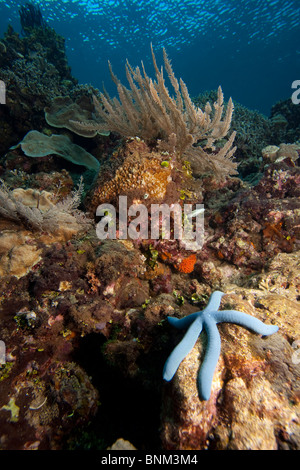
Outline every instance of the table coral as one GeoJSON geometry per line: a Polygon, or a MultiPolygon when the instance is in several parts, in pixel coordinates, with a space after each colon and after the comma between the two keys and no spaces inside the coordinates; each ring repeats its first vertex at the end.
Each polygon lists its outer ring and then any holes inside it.
{"type": "Polygon", "coordinates": [[[85,137],[94,137],[98,134],[109,136],[109,132],[92,131],[84,130],[80,131],[71,123],[74,121],[88,121],[92,119],[93,113],[93,106],[89,97],[81,96],[74,102],[69,96],[65,97],[58,96],[53,99],[50,106],[45,107],[45,117],[46,121],[50,126],[58,128],[65,128],[85,137]]]}
{"type": "Polygon", "coordinates": [[[78,145],[71,142],[71,141],[66,135],[51,135],[50,137],[37,131],[31,131],[26,134],[24,138],[17,146],[13,146],[12,149],[16,148],[20,146],[25,154],[30,157],[42,157],[54,154],[64,158],[69,161],[77,165],[81,165],[95,171],[99,171],[100,165],[97,159],[88,152],[78,145]]]}

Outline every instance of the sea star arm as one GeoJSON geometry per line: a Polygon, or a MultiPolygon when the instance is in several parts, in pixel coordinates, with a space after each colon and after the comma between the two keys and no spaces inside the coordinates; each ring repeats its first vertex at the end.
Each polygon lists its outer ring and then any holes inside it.
{"type": "Polygon", "coordinates": [[[192,314],[186,316],[186,317],[179,319],[175,317],[168,317],[168,321],[170,324],[178,329],[184,329],[189,327],[197,317],[204,314],[204,312],[209,311],[217,311],[220,305],[221,299],[224,294],[224,293],[219,291],[215,291],[211,296],[207,305],[204,311],[199,311],[192,314]]]}
{"type": "Polygon", "coordinates": [[[203,326],[206,331],[208,339],[207,350],[201,367],[198,376],[198,385],[199,395],[205,400],[209,399],[213,377],[220,353],[221,347],[221,341],[217,326],[217,323],[224,322],[234,323],[253,331],[264,336],[270,335],[278,331],[278,327],[274,325],[267,325],[256,318],[243,312],[232,310],[228,310],[218,311],[223,293],[219,291],[215,291],[210,298],[207,307],[202,311],[193,313],[182,319],[178,319],[173,317],[168,317],[168,322],[177,328],[188,328],[187,332],[182,340],[176,347],[170,355],[167,360],[164,367],[163,376],[166,381],[170,381],[176,372],[181,362],[191,350],[194,346],[201,332],[203,326]]]}
{"type": "Polygon", "coordinates": [[[211,388],[214,372],[217,364],[221,349],[221,341],[220,337],[216,323],[213,318],[207,318],[204,322],[204,327],[207,334],[207,348],[203,362],[198,375],[198,390],[200,395],[202,399],[207,400],[210,398],[211,388]]]}
{"type": "Polygon", "coordinates": [[[202,318],[198,316],[190,326],[187,331],[185,335],[181,341],[174,349],[166,361],[164,367],[163,372],[163,376],[164,380],[169,381],[173,378],[179,366],[182,361],[189,353],[193,348],[202,330],[202,318]]]}
{"type": "Polygon", "coordinates": [[[241,312],[233,310],[226,310],[222,311],[214,312],[213,315],[214,318],[217,323],[224,322],[234,323],[251,330],[255,332],[264,336],[270,335],[278,331],[278,326],[274,325],[268,325],[264,323],[258,319],[248,314],[241,312]]]}
{"type": "Polygon", "coordinates": [[[200,314],[202,312],[195,312],[195,313],[188,315],[187,316],[180,319],[179,319],[175,317],[168,317],[167,319],[169,323],[173,326],[178,329],[185,329],[189,327],[200,314]]]}
{"type": "Polygon", "coordinates": [[[207,305],[204,311],[209,311],[209,312],[218,310],[221,302],[222,296],[223,298],[224,293],[220,291],[214,291],[212,295],[211,295],[207,305]]]}

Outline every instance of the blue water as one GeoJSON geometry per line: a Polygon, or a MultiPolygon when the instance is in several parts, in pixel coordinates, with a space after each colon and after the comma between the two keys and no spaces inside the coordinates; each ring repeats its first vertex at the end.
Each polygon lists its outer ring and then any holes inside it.
{"type": "MultiPolygon", "coordinates": [[[[107,59],[111,61],[115,73],[125,82],[124,68],[125,58],[135,67],[142,59],[150,76],[154,72],[150,59],[150,43],[152,42],[159,61],[161,61],[161,48],[165,47],[172,62],[176,75],[185,81],[192,96],[222,86],[226,100],[230,95],[235,100],[252,109],[256,109],[268,115],[271,107],[277,101],[291,97],[291,83],[300,77],[300,0],[294,0],[150,0],[146,1],[130,0],[71,0],[35,1],[39,4],[45,21],[66,39],[66,50],[73,75],[82,83],[89,83],[101,89],[103,81],[109,92],[113,90],[107,66],[107,59]]],[[[9,23],[20,33],[20,26],[18,10],[23,2],[11,1],[0,1],[0,33],[2,37],[9,23]]]]}

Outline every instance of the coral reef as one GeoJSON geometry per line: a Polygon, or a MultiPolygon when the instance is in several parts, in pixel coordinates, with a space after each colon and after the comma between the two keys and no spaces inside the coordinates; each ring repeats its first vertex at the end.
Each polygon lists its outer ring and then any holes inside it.
{"type": "MultiPolygon", "coordinates": [[[[291,336],[277,334],[264,339],[253,336],[245,330],[229,325],[220,327],[226,340],[222,348],[222,357],[218,364],[214,379],[211,399],[207,402],[199,401],[196,386],[196,379],[198,371],[197,356],[203,354],[204,341],[199,344],[197,349],[193,350],[179,368],[176,381],[173,385],[165,389],[165,401],[162,436],[165,448],[169,450],[221,449],[242,450],[262,450],[295,449],[299,448],[299,424],[296,416],[299,416],[299,365],[293,359],[293,349],[291,345],[293,339],[299,336],[299,323],[296,319],[300,313],[296,300],[289,299],[289,288],[282,290],[280,281],[275,283],[271,293],[261,288],[233,287],[234,293],[225,296],[232,307],[244,309],[251,314],[254,306],[260,318],[276,322],[279,326],[279,332],[282,325],[280,319],[290,317],[289,321],[284,321],[285,325],[290,322],[296,326],[291,336]]],[[[271,275],[272,267],[267,275],[271,275]]]]}
{"type": "Polygon", "coordinates": [[[148,205],[152,202],[161,202],[166,200],[166,195],[168,187],[172,188],[172,163],[165,167],[161,164],[167,157],[158,152],[151,152],[147,144],[139,139],[132,139],[118,147],[110,157],[109,162],[102,166],[97,179],[94,183],[93,188],[90,192],[90,196],[86,205],[89,210],[95,215],[97,206],[105,202],[117,203],[119,196],[124,195],[128,196],[128,204],[132,204],[134,200],[141,201],[148,205]]]}
{"type": "Polygon", "coordinates": [[[54,204],[51,200],[55,201],[55,196],[50,193],[34,191],[31,189],[24,190],[20,188],[10,191],[3,181],[0,190],[0,200],[1,202],[0,213],[3,218],[31,229],[55,235],[63,239],[67,240],[77,233],[83,230],[87,230],[92,221],[85,217],[85,214],[77,210],[80,201],[82,190],[81,186],[70,196],[54,204]]]}
{"type": "MultiPolygon", "coordinates": [[[[178,84],[166,55],[165,66],[177,98],[167,97],[161,72],[157,70],[155,81],[128,66],[130,91],[118,82],[120,102],[114,102],[113,113],[117,113],[119,130],[125,120],[130,136],[104,133],[99,121],[91,131],[91,121],[95,124],[93,95],[100,101],[102,96],[90,86],[78,86],[70,73],[64,51],[64,40],[45,25],[34,24],[22,38],[9,28],[0,44],[0,77],[8,83],[8,104],[0,107],[1,138],[0,143],[0,341],[5,342],[5,358],[0,358],[0,449],[135,449],[139,450],[266,449],[300,449],[299,322],[300,273],[299,268],[300,208],[299,138],[297,117],[285,102],[275,106],[270,119],[235,105],[236,112],[231,120],[232,102],[224,110],[222,92],[193,105],[183,83],[178,84]],[[196,345],[181,362],[172,381],[165,383],[162,378],[163,364],[183,336],[167,322],[188,321],[204,309],[214,291],[224,291],[218,315],[230,311],[243,312],[265,324],[278,325],[278,333],[268,337],[261,337],[233,324],[221,323],[218,327],[222,341],[208,400],[201,400],[196,387],[196,379],[208,345],[205,334],[200,335],[196,345]],[[140,223],[140,231],[148,230],[148,237],[124,238],[120,225],[113,238],[99,239],[97,207],[106,202],[117,209],[119,196],[126,196],[134,208],[147,207],[148,218],[140,223]],[[195,249],[175,236],[175,212],[171,212],[169,237],[165,238],[162,230],[156,240],[151,237],[150,224],[152,216],[157,228],[165,230],[164,215],[149,210],[156,203],[184,207],[191,204],[194,215],[204,213],[203,247],[195,249]],[[95,172],[56,156],[56,149],[47,149],[47,157],[28,157],[21,148],[26,133],[44,139],[34,143],[34,155],[45,154],[44,142],[68,142],[68,148],[82,149],[75,163],[83,164],[86,155],[93,155],[97,162],[95,172]],[[148,96],[150,109],[160,118],[156,125],[137,120],[138,130],[145,131],[145,140],[137,136],[131,116],[141,117],[134,98],[142,105],[148,96]],[[230,122],[236,133],[238,175],[228,176],[237,164],[230,159],[233,138],[226,139],[230,122]],[[200,146],[195,142],[191,150],[201,156],[199,165],[185,152],[193,139],[204,138],[200,146]],[[214,172],[212,161],[219,152],[223,155],[214,172]],[[134,114],[126,119],[121,108],[125,104],[134,114]],[[198,116],[208,118],[208,127],[199,127],[198,116]],[[175,140],[173,125],[178,117],[178,137],[175,140]],[[207,102],[215,102],[214,114],[207,102]],[[197,113],[194,131],[190,126],[197,113]],[[162,123],[167,111],[170,121],[162,123]],[[89,123],[78,127],[74,121],[89,123]]],[[[137,213],[128,215],[127,228],[136,221],[137,213]]]]}
{"type": "Polygon", "coordinates": [[[299,106],[293,104],[291,99],[290,99],[280,101],[271,107],[271,112],[270,117],[274,127],[275,132],[272,141],[276,146],[283,142],[286,143],[293,143],[299,139],[300,131],[300,111],[299,106]]]}
{"type": "Polygon", "coordinates": [[[0,57],[0,79],[4,81],[7,90],[6,105],[0,107],[1,133],[1,153],[7,151],[9,147],[19,140],[31,129],[41,130],[44,125],[44,108],[54,96],[69,94],[70,90],[76,85],[76,81],[71,76],[64,50],[64,40],[51,29],[33,28],[29,34],[22,38],[9,27],[3,40],[5,50],[0,57]]]}
{"type": "MultiPolygon", "coordinates": [[[[270,144],[273,140],[273,135],[277,137],[271,120],[257,111],[249,109],[239,103],[234,101],[234,111],[231,123],[231,129],[236,133],[235,138],[236,151],[235,152],[235,159],[238,164],[239,175],[244,178],[249,179],[261,169],[261,152],[263,148],[270,144]]],[[[216,91],[211,91],[200,94],[193,100],[198,107],[203,107],[207,101],[215,101],[217,97],[216,91]]]]}
{"type": "Polygon", "coordinates": [[[203,111],[195,106],[190,97],[186,85],[182,80],[178,81],[175,76],[165,50],[163,50],[165,68],[177,98],[171,97],[165,84],[163,69],[159,70],[153,50],[151,45],[151,51],[156,77],[156,82],[149,78],[143,68],[143,76],[138,66],[134,69],[127,62],[126,73],[130,87],[130,91],[119,81],[110,68],[112,78],[117,87],[120,101],[113,99],[102,93],[100,95],[101,103],[94,96],[94,103],[97,120],[71,123],[79,132],[114,131],[127,138],[137,136],[149,143],[157,143],[160,150],[169,151],[176,154],[180,158],[189,160],[192,165],[200,169],[202,173],[211,172],[220,177],[237,174],[236,165],[232,158],[236,149],[233,145],[236,132],[233,132],[226,142],[222,142],[229,132],[233,110],[233,104],[230,98],[224,114],[223,94],[220,86],[217,93],[217,98],[213,106],[208,101],[203,111]]]}
{"type": "Polygon", "coordinates": [[[8,274],[19,278],[27,274],[33,266],[35,266],[41,259],[41,254],[42,250],[38,248],[37,244],[32,240],[30,232],[26,231],[19,231],[6,229],[2,229],[0,239],[0,278],[5,278],[8,274]]]}
{"type": "MultiPolygon", "coordinates": [[[[2,448],[5,448],[9,436],[13,433],[14,437],[14,449],[31,450],[51,448],[53,450],[61,448],[59,443],[63,436],[76,426],[78,426],[94,415],[97,408],[98,394],[84,371],[76,364],[57,360],[57,358],[43,358],[41,353],[39,360],[34,359],[30,360],[30,352],[26,361],[18,371],[13,372],[17,365],[13,364],[9,374],[9,378],[1,385],[10,397],[9,401],[0,407],[1,430],[2,437],[1,442],[2,448]],[[12,375],[15,379],[9,388],[12,375]]],[[[32,352],[37,346],[33,342],[31,348],[32,352]]]]}
{"type": "Polygon", "coordinates": [[[6,105],[0,105],[0,157],[8,151],[10,147],[18,142],[31,130],[44,131],[46,128],[49,133],[44,109],[52,106],[52,101],[56,98],[75,101],[79,100],[81,106],[88,106],[89,97],[93,94],[97,95],[98,91],[90,86],[78,85],[77,80],[72,76],[65,52],[65,40],[51,28],[33,27],[28,29],[25,36],[21,37],[9,26],[0,45],[0,78],[6,85],[6,105]]]}
{"type": "Polygon", "coordinates": [[[267,164],[275,162],[279,162],[284,159],[289,158],[294,162],[298,161],[300,154],[300,143],[295,143],[293,144],[279,144],[279,147],[274,145],[270,145],[262,149],[262,155],[264,160],[267,164]]]}

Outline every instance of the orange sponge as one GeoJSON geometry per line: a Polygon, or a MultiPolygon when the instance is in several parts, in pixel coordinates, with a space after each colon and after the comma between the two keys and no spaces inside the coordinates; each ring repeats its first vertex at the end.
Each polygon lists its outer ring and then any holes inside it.
{"type": "Polygon", "coordinates": [[[197,258],[195,254],[193,254],[188,257],[182,260],[179,265],[176,266],[177,270],[184,273],[190,273],[194,270],[194,266],[197,260],[197,258]]]}

